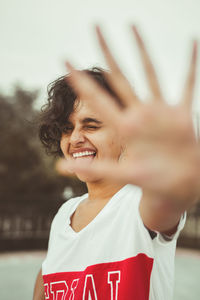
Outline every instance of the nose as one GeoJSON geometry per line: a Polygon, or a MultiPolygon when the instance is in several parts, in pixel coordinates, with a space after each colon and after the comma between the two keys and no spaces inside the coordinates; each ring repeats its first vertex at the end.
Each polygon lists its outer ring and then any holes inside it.
{"type": "Polygon", "coordinates": [[[70,139],[70,143],[74,146],[78,145],[84,142],[85,140],[84,134],[78,129],[74,129],[71,134],[70,139]]]}

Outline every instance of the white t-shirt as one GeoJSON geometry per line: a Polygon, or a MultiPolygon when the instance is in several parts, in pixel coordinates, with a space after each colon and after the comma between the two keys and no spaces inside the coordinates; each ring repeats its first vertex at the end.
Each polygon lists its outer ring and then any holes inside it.
{"type": "Polygon", "coordinates": [[[63,204],[59,210],[52,223],[47,256],[42,266],[42,271],[44,282],[46,299],[55,300],[171,300],[173,293],[174,269],[174,260],[176,243],[176,239],[185,222],[185,217],[181,219],[177,232],[172,241],[167,242],[163,239],[162,235],[158,233],[156,237],[152,238],[143,223],[139,213],[139,203],[141,198],[142,192],[140,188],[130,185],[126,185],[114,195],[106,205],[94,219],[84,228],[78,233],[74,231],[70,225],[70,217],[76,209],[80,202],[87,198],[87,194],[70,200],[63,204]]]}

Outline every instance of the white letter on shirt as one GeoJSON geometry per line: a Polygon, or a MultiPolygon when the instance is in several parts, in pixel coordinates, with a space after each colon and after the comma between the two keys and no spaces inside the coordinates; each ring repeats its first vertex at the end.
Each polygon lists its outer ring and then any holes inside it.
{"type": "Polygon", "coordinates": [[[120,271],[114,271],[112,272],[108,272],[108,283],[110,284],[111,290],[111,298],[109,299],[113,300],[117,300],[118,298],[118,285],[120,281],[120,271]]]}

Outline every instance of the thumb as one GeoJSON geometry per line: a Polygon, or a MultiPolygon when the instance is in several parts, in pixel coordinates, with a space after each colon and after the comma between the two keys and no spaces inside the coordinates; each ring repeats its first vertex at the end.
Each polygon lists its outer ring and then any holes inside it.
{"type": "Polygon", "coordinates": [[[64,158],[60,158],[56,161],[55,165],[55,169],[58,174],[62,176],[68,176],[73,177],[74,175],[73,169],[73,165],[68,161],[64,158]]]}

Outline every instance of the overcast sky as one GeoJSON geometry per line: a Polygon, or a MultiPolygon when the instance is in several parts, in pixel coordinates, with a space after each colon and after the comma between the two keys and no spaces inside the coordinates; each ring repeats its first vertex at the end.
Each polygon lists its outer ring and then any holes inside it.
{"type": "MultiPolygon", "coordinates": [[[[0,35],[1,43],[0,68],[1,72],[0,87],[4,92],[10,92],[13,84],[17,82],[22,84],[27,88],[41,88],[40,103],[44,99],[47,84],[66,72],[64,65],[65,59],[71,60],[78,68],[84,68],[96,65],[105,67],[104,61],[98,45],[94,31],[93,24],[97,23],[101,25],[117,59],[119,59],[122,69],[141,96],[146,97],[147,91],[138,53],[129,26],[132,22],[137,25],[144,37],[159,74],[160,81],[169,101],[174,102],[180,94],[185,72],[187,68],[192,39],[200,39],[200,0],[195,0],[0,0],[0,35]]],[[[200,111],[200,83],[196,88],[196,106],[200,111]]],[[[198,81],[200,81],[199,71],[200,67],[198,65],[198,81]]]]}

